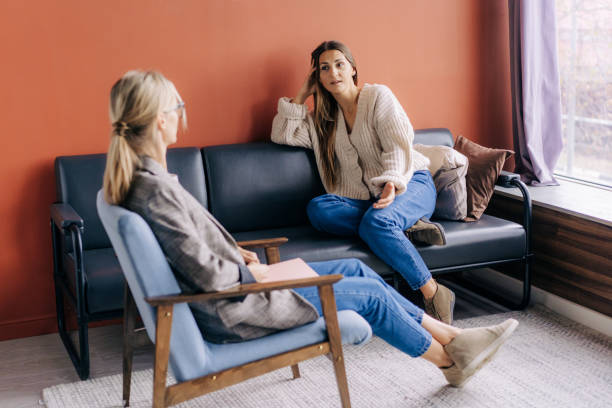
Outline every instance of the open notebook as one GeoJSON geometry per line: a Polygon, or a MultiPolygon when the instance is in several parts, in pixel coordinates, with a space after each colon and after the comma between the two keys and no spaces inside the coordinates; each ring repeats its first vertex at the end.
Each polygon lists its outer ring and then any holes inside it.
{"type": "Polygon", "coordinates": [[[269,265],[270,270],[268,276],[261,282],[272,282],[290,280],[309,278],[318,276],[318,274],[300,258],[295,258],[290,260],[269,265]]]}

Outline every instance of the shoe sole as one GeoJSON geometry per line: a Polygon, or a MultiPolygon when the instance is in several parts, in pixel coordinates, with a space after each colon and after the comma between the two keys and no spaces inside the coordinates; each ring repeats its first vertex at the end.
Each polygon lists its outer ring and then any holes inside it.
{"type": "Polygon", "coordinates": [[[465,367],[464,371],[469,373],[462,382],[455,386],[457,387],[461,387],[478,371],[485,365],[490,362],[501,346],[505,342],[518,326],[519,322],[513,319],[511,323],[501,335],[477,356],[476,356],[472,362],[465,367]]]}

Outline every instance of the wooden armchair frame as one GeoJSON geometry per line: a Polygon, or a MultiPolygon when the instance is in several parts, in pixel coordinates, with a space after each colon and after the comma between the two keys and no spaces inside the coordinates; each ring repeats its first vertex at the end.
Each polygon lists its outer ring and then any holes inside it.
{"type": "MultiPolygon", "coordinates": [[[[342,275],[330,275],[311,278],[277,282],[246,284],[224,291],[197,294],[150,297],[145,299],[150,305],[157,308],[157,319],[153,385],[153,408],[166,407],[221,389],[286,366],[291,366],[294,379],[300,377],[298,363],[311,358],[330,353],[340,394],[342,407],[350,408],[350,401],[335,300],[332,284],[342,279],[342,275]],[[166,387],[166,381],[170,348],[170,342],[173,308],[175,304],[233,297],[274,290],[304,287],[317,285],[328,335],[328,340],[208,375],[166,387]]],[[[124,318],[123,389],[124,406],[129,406],[132,367],[133,349],[150,343],[144,327],[136,328],[138,313],[134,300],[126,284],[124,318]]],[[[278,247],[287,241],[287,237],[239,242],[241,247],[264,247],[268,263],[277,263],[280,259],[278,247]]]]}

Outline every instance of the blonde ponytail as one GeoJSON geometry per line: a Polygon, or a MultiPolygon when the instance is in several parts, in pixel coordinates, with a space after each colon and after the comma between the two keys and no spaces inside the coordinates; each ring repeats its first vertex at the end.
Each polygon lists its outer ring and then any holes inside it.
{"type": "Polygon", "coordinates": [[[108,151],[103,183],[104,198],[108,203],[116,205],[121,204],[125,198],[129,190],[135,169],[140,165],[140,160],[138,156],[129,145],[124,136],[114,134],[111,138],[110,146],[108,151]]]}
{"type": "MultiPolygon", "coordinates": [[[[141,164],[140,155],[144,154],[153,142],[153,126],[162,107],[171,105],[173,98],[181,100],[173,84],[160,73],[153,71],[129,71],[119,80],[115,83],[111,90],[110,101],[110,117],[112,125],[111,139],[108,151],[103,183],[104,199],[111,204],[120,205],[125,199],[129,192],[135,171],[141,164]]],[[[183,114],[183,126],[186,126],[186,116],[183,114]]]]}

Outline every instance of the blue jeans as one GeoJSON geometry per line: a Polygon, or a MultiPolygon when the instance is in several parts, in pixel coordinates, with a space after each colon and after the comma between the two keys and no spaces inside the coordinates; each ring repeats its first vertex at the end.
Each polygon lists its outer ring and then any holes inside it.
{"type": "Polygon", "coordinates": [[[431,174],[427,170],[415,172],[404,193],[396,197],[392,204],[383,209],[373,209],[372,204],[377,200],[356,200],[332,194],[327,194],[316,197],[309,202],[307,212],[311,223],[317,230],[343,236],[360,236],[374,253],[394,270],[401,274],[413,290],[418,289],[431,279],[431,274],[417,250],[403,233],[422,217],[431,217],[435,208],[436,191],[431,174]]]}
{"type": "MultiPolygon", "coordinates": [[[[333,286],[338,311],[339,310],[353,310],[366,319],[372,328],[373,333],[398,349],[413,357],[420,357],[431,346],[432,336],[421,326],[423,311],[399,294],[390,286],[375,272],[362,262],[356,259],[343,259],[338,260],[308,263],[319,275],[341,274],[345,277],[333,286]]],[[[294,288],[294,290],[314,305],[320,316],[322,311],[317,287],[294,288]]]]}

